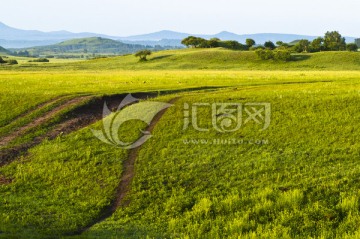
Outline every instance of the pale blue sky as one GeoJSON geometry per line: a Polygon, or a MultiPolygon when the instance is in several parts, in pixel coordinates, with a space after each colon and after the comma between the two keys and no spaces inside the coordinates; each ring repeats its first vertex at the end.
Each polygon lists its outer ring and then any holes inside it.
{"type": "Polygon", "coordinates": [[[328,30],[337,30],[344,35],[360,37],[360,0],[354,0],[318,0],[276,0],[272,1],[266,0],[248,1],[228,0],[94,0],[8,0],[1,3],[1,10],[0,21],[11,26],[23,29],[33,29],[46,31],[65,30],[76,32],[93,32],[119,36],[123,36],[146,33],[162,30],[171,30],[189,33],[205,33],[212,34],[225,30],[240,34],[253,33],[290,33],[314,35],[321,35],[328,30]]]}

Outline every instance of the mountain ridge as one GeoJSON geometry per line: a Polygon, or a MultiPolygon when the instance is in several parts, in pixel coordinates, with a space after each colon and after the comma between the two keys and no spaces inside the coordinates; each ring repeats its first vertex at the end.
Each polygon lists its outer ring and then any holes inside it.
{"type": "Polygon", "coordinates": [[[156,50],[164,50],[165,48],[158,47],[154,48],[150,46],[146,46],[138,44],[129,44],[125,43],[115,40],[107,38],[99,37],[90,37],[86,38],[77,38],[68,40],[55,44],[44,46],[39,46],[19,49],[22,51],[28,51],[30,55],[34,56],[55,55],[78,54],[76,55],[99,54],[112,54],[117,55],[133,53],[137,51],[145,49],[156,50]]]}
{"type": "MultiPolygon", "coordinates": [[[[319,36],[317,36],[294,34],[272,33],[240,34],[227,31],[222,31],[215,34],[193,34],[173,31],[171,30],[163,30],[155,32],[137,35],[121,37],[122,36],[111,36],[97,33],[85,32],[75,33],[63,30],[57,31],[46,32],[35,30],[23,30],[11,27],[1,22],[0,23],[0,46],[7,48],[22,48],[40,46],[55,44],[64,41],[77,38],[100,37],[122,41],[128,44],[138,44],[156,46],[154,45],[166,46],[164,45],[180,47],[181,45],[181,39],[191,35],[208,39],[215,37],[219,38],[222,40],[235,40],[244,43],[247,38],[253,38],[258,44],[262,44],[266,41],[277,41],[290,42],[295,40],[304,39],[312,40],[319,36]]],[[[355,37],[346,37],[347,42],[354,42],[355,37]]]]}

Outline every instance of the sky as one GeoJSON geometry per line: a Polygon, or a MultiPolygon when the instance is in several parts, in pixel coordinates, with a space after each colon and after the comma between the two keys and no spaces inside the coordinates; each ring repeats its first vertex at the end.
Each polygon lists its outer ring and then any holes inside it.
{"type": "Polygon", "coordinates": [[[360,0],[296,0],[260,0],[254,1],[228,0],[114,0],[8,0],[1,4],[0,22],[20,29],[48,31],[66,30],[74,32],[93,32],[116,36],[125,36],[141,34],[164,30],[171,30],[181,32],[197,34],[214,34],[224,30],[240,34],[263,33],[287,33],[311,35],[322,35],[329,30],[338,30],[344,36],[360,37],[360,19],[359,15],[360,5],[360,0]]]}

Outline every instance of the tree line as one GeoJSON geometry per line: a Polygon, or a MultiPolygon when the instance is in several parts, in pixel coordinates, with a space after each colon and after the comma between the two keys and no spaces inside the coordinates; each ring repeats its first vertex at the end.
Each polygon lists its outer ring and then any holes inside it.
{"type": "Polygon", "coordinates": [[[348,43],[347,45],[345,38],[341,36],[340,32],[335,31],[329,32],[330,31],[326,32],[324,37],[319,37],[311,41],[304,39],[301,40],[296,43],[294,47],[294,50],[299,53],[304,52],[310,52],[331,51],[358,51],[358,47],[357,44],[353,43],[348,43]]]}
{"type": "Polygon", "coordinates": [[[236,50],[247,50],[254,45],[255,45],[255,41],[251,39],[247,39],[246,44],[248,45],[244,45],[234,40],[229,40],[223,41],[218,38],[212,38],[208,40],[205,39],[200,37],[190,36],[184,39],[183,39],[181,43],[186,46],[188,47],[195,48],[214,48],[221,47],[236,50]]]}
{"type": "Polygon", "coordinates": [[[254,50],[260,59],[267,60],[271,59],[278,60],[287,61],[291,60],[291,53],[295,52],[300,53],[305,52],[307,53],[325,51],[358,51],[358,46],[354,43],[347,44],[345,38],[337,31],[329,31],[325,33],[324,37],[319,37],[311,41],[304,39],[299,40],[292,43],[285,43],[281,41],[277,41],[276,44],[271,41],[267,41],[262,45],[257,45],[254,39],[246,39],[245,44],[240,43],[234,40],[229,40],[223,41],[218,38],[212,38],[208,40],[200,37],[190,36],[182,40],[182,44],[188,47],[195,48],[214,48],[221,47],[234,50],[254,50]]]}

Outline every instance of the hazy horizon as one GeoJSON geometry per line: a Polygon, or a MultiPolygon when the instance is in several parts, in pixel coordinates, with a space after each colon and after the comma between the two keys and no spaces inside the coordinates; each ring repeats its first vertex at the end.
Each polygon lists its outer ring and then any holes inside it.
{"type": "Polygon", "coordinates": [[[177,0],[170,2],[163,0],[156,0],[144,2],[137,0],[129,1],[101,0],[80,0],[75,2],[68,0],[56,0],[52,1],[38,0],[29,1],[19,0],[11,0],[2,5],[2,14],[0,21],[12,27],[28,30],[52,31],[91,32],[115,36],[126,36],[142,34],[165,30],[195,34],[215,34],[225,30],[238,34],[276,33],[307,35],[319,36],[330,30],[338,30],[342,35],[356,37],[360,35],[355,26],[360,24],[360,19],[356,17],[357,11],[360,7],[360,2],[345,0],[340,4],[334,1],[317,1],[303,0],[297,7],[284,0],[277,0],[272,2],[260,0],[255,3],[247,2],[242,3],[234,0],[217,1],[211,0],[206,1],[202,0],[194,2],[186,0],[181,1],[177,0]]]}

